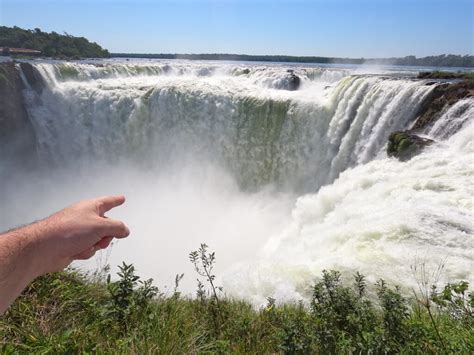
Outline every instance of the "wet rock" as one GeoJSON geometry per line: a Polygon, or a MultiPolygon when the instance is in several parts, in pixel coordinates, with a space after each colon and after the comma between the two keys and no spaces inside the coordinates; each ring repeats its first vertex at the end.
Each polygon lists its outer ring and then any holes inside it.
{"type": "Polygon", "coordinates": [[[13,62],[0,63],[0,164],[0,176],[4,175],[5,171],[11,170],[13,165],[18,166],[18,161],[25,167],[36,160],[36,141],[34,129],[29,119],[23,100],[23,92],[24,86],[18,69],[13,62]]]}
{"type": "Polygon", "coordinates": [[[196,73],[198,77],[199,76],[211,76],[212,72],[212,69],[208,68],[204,68],[206,67],[198,69],[196,73]]]}
{"type": "Polygon", "coordinates": [[[410,159],[414,156],[418,154],[426,147],[433,143],[433,140],[426,138],[421,137],[414,134],[408,131],[398,131],[394,132],[389,136],[387,150],[387,155],[391,157],[395,157],[402,161],[406,161],[410,159]]]}
{"type": "Polygon", "coordinates": [[[294,91],[299,89],[301,83],[301,79],[296,75],[292,69],[288,69],[287,72],[289,73],[288,82],[288,88],[286,88],[290,91],[294,91]]]}
{"type": "Polygon", "coordinates": [[[474,82],[468,81],[462,81],[464,82],[452,83],[445,83],[436,86],[420,107],[417,118],[411,130],[422,130],[435,122],[441,115],[441,113],[460,100],[469,97],[474,97],[474,82]]]}
{"type": "Polygon", "coordinates": [[[34,68],[34,66],[29,63],[20,63],[19,65],[22,72],[31,88],[32,88],[39,93],[41,92],[45,84],[40,73],[34,68]]]}
{"type": "Polygon", "coordinates": [[[292,91],[298,90],[298,89],[300,86],[301,81],[299,77],[297,75],[293,74],[290,77],[289,86],[289,90],[292,91]]]}
{"type": "Polygon", "coordinates": [[[470,72],[463,72],[441,71],[426,71],[424,72],[420,72],[417,77],[417,78],[422,79],[452,79],[469,80],[473,80],[474,78],[474,73],[470,72]]]}

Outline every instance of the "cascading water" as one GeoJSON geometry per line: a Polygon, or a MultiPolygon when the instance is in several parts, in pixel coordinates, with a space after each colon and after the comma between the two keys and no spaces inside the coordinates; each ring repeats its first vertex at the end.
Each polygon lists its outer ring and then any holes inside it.
{"type": "Polygon", "coordinates": [[[237,266],[229,275],[227,286],[233,294],[252,299],[257,305],[265,302],[264,294],[284,301],[303,298],[310,292],[311,281],[325,269],[333,268],[352,275],[356,269],[369,277],[369,281],[374,282],[379,278],[407,287],[417,287],[417,275],[413,270],[425,263],[429,282],[448,282],[461,279],[473,282],[473,259],[474,237],[473,200],[474,187],[472,180],[474,169],[474,123],[471,116],[470,124],[448,140],[405,163],[392,159],[379,159],[346,171],[333,184],[322,187],[316,194],[299,197],[292,213],[292,220],[283,232],[268,241],[258,264],[237,266]],[[432,273],[441,265],[445,265],[441,280],[432,279],[432,273]]]}
{"type": "MultiPolygon", "coordinates": [[[[471,279],[472,259],[472,184],[468,181],[473,172],[471,136],[474,99],[459,101],[423,133],[442,141],[406,164],[387,158],[384,150],[390,132],[409,128],[423,103],[435,87],[406,73],[358,74],[356,69],[281,66],[177,61],[103,61],[87,63],[33,63],[43,82],[41,89],[33,87],[25,76],[27,110],[35,131],[41,162],[45,170],[17,180],[16,185],[21,187],[7,196],[11,207],[0,227],[6,228],[52,211],[71,201],[96,194],[125,193],[129,199],[123,210],[114,212],[129,223],[135,237],[115,245],[109,260],[113,265],[125,260],[136,264],[142,275],[155,278],[165,274],[164,282],[170,284],[171,276],[182,271],[193,272],[185,265],[187,253],[205,241],[216,251],[226,290],[261,304],[268,295],[283,300],[305,297],[305,287],[325,268],[364,272],[368,275],[410,285],[409,266],[416,258],[426,258],[429,263],[446,262],[446,278],[471,279]],[[299,88],[294,86],[294,75],[299,78],[299,88]],[[32,207],[25,211],[23,207],[26,202],[32,207]]],[[[193,276],[183,284],[190,291],[193,276]]]]}
{"type": "Polygon", "coordinates": [[[440,119],[435,122],[435,124],[428,128],[425,133],[429,136],[439,140],[443,140],[458,132],[460,130],[474,117],[474,98],[468,98],[459,101],[455,104],[447,109],[440,119]]]}
{"type": "Polygon", "coordinates": [[[302,89],[297,91],[281,90],[290,76],[284,67],[261,67],[243,68],[232,66],[215,66],[193,65],[187,63],[180,65],[122,65],[40,64],[36,66],[48,84],[40,95],[30,97],[29,113],[35,127],[42,156],[63,165],[70,157],[109,161],[124,158],[159,166],[187,156],[193,158],[202,155],[217,162],[231,172],[242,186],[258,187],[270,183],[312,191],[333,180],[348,167],[370,161],[379,153],[391,131],[404,128],[415,117],[420,103],[433,88],[417,81],[385,78],[376,76],[349,76],[347,71],[297,68],[292,72],[302,78],[302,89]]]}

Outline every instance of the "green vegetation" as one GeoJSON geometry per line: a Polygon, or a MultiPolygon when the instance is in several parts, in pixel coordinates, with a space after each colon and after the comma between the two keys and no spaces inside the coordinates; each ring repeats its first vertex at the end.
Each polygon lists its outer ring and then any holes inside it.
{"type": "Polygon", "coordinates": [[[426,146],[430,145],[433,141],[427,138],[423,138],[411,133],[407,131],[398,131],[390,134],[388,140],[387,151],[387,155],[391,157],[395,157],[402,161],[405,161],[410,159],[414,156],[420,153],[426,146]]]}
{"type": "Polygon", "coordinates": [[[66,33],[63,35],[53,32],[49,33],[43,32],[38,28],[31,30],[22,29],[16,26],[12,28],[0,26],[0,47],[17,48],[24,48],[38,50],[42,52],[42,56],[49,57],[53,57],[63,59],[72,58],[76,59],[81,58],[94,58],[109,57],[109,52],[96,43],[92,43],[83,37],[75,37],[66,33]]]}
{"type": "Polygon", "coordinates": [[[421,72],[418,74],[418,78],[421,79],[458,79],[463,80],[469,82],[474,82],[474,72],[456,72],[438,71],[428,72],[430,71],[426,72],[421,72]]]}
{"type": "Polygon", "coordinates": [[[160,53],[156,54],[146,53],[112,53],[112,57],[139,58],[183,59],[194,60],[214,60],[237,61],[281,62],[309,63],[358,64],[383,65],[418,66],[443,67],[474,67],[474,56],[470,55],[441,55],[418,58],[414,56],[408,56],[400,58],[342,58],[332,57],[310,56],[267,55],[220,54],[216,53],[208,54],[172,54],[160,53]]]}
{"type": "MultiPolygon", "coordinates": [[[[178,59],[201,60],[251,61],[274,62],[322,63],[391,65],[412,66],[451,67],[474,67],[474,55],[442,55],[419,58],[412,56],[408,56],[400,58],[345,58],[314,56],[265,55],[221,54],[216,53],[204,54],[130,53],[113,53],[112,57],[143,58],[178,59]]],[[[43,56],[62,59],[75,58],[95,58],[110,57],[109,52],[96,43],[90,42],[85,37],[76,37],[66,33],[62,35],[55,32],[47,33],[38,28],[31,30],[22,29],[16,26],[12,27],[0,26],[0,47],[33,49],[41,51],[43,56]]]]}
{"type": "Polygon", "coordinates": [[[143,281],[136,275],[133,265],[122,264],[117,282],[105,276],[106,271],[85,276],[73,270],[44,276],[31,284],[0,321],[0,345],[3,353],[91,353],[274,353],[300,354],[307,353],[371,353],[380,354],[403,353],[407,354],[474,353],[473,293],[468,295],[468,283],[462,282],[447,285],[443,290],[431,289],[425,279],[420,283],[420,290],[413,300],[404,299],[398,288],[389,288],[382,279],[375,286],[375,295],[369,296],[373,290],[367,286],[365,278],[356,272],[353,286],[344,286],[337,271],[324,271],[321,279],[312,288],[313,292],[308,306],[301,303],[279,305],[269,297],[267,306],[257,310],[246,302],[225,297],[221,288],[217,286],[213,270],[215,255],[209,252],[206,245],[201,245],[200,250],[190,253],[190,259],[201,278],[198,282],[197,297],[191,299],[180,294],[178,287],[183,275],[177,275],[173,292],[167,296],[162,293],[149,280],[143,281]]]}

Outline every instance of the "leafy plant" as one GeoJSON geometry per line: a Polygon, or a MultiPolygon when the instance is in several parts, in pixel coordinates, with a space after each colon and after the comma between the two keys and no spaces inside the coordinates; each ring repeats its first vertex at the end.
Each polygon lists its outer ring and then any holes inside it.
{"type": "Polygon", "coordinates": [[[363,275],[355,273],[353,283],[346,282],[338,271],[324,271],[313,287],[313,292],[308,304],[301,301],[282,304],[275,298],[268,297],[266,306],[258,308],[246,301],[227,298],[218,285],[213,271],[216,259],[205,244],[199,250],[190,254],[190,259],[198,270],[202,292],[195,298],[184,296],[177,290],[184,274],[177,274],[172,294],[168,295],[159,292],[150,280],[142,281],[133,266],[124,263],[119,267],[118,280],[112,281],[110,275],[104,280],[103,272],[84,275],[72,269],[38,278],[29,286],[0,320],[0,350],[5,354],[22,353],[217,353],[354,354],[421,354],[474,353],[473,296],[466,281],[461,281],[448,284],[439,289],[433,287],[412,299],[405,297],[397,287],[392,287],[382,280],[374,286],[367,283],[363,275]],[[429,294],[429,308],[420,303],[429,294]]]}
{"type": "Polygon", "coordinates": [[[202,302],[210,295],[211,298],[210,309],[215,328],[216,333],[220,333],[220,328],[224,320],[224,318],[221,303],[217,292],[222,292],[222,287],[216,286],[215,281],[216,276],[213,273],[214,266],[216,261],[215,252],[208,251],[208,246],[202,243],[197,251],[193,251],[189,254],[189,258],[198,274],[202,277],[204,277],[209,286],[209,290],[206,290],[205,286],[199,278],[197,280],[197,296],[202,302]]]}
{"type": "Polygon", "coordinates": [[[140,280],[140,277],[136,275],[134,266],[130,264],[122,263],[118,271],[119,280],[115,282],[111,282],[110,273],[107,278],[107,288],[111,296],[111,313],[119,323],[120,327],[123,331],[127,330],[130,321],[144,315],[148,307],[150,302],[158,293],[158,288],[152,285],[153,280],[149,279],[144,281],[140,280]]]}
{"type": "MultiPolygon", "coordinates": [[[[193,264],[197,273],[201,276],[208,282],[210,286],[211,296],[215,299],[216,303],[219,303],[218,291],[222,292],[222,287],[216,286],[214,283],[216,277],[213,273],[213,270],[215,262],[215,252],[208,252],[208,246],[205,244],[201,244],[199,249],[196,251],[192,251],[189,255],[189,259],[193,264]]],[[[202,282],[198,279],[198,296],[205,296],[199,290],[204,290],[204,286],[202,282]]]]}
{"type": "Polygon", "coordinates": [[[89,41],[83,37],[75,37],[67,33],[59,34],[54,31],[50,33],[44,32],[37,28],[30,30],[23,29],[16,26],[12,27],[0,26],[0,47],[23,48],[33,49],[41,51],[43,55],[47,57],[64,58],[71,58],[78,59],[81,57],[110,57],[109,52],[94,42],[89,41]]]}
{"type": "Polygon", "coordinates": [[[474,292],[468,292],[469,283],[465,281],[461,281],[456,283],[448,283],[442,291],[438,291],[434,285],[432,289],[431,299],[438,307],[440,311],[445,311],[452,317],[463,322],[467,325],[472,325],[474,322],[474,292]]]}

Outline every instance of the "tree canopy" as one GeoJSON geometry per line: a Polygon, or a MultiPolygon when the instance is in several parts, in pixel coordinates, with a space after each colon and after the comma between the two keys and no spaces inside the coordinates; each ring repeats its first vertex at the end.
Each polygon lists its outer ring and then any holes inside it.
{"type": "MultiPolygon", "coordinates": [[[[143,53],[113,53],[112,57],[147,58],[180,59],[201,60],[229,60],[275,62],[323,63],[355,64],[398,65],[439,67],[474,67],[474,55],[461,55],[445,54],[418,58],[413,55],[399,58],[346,58],[311,56],[263,55],[221,54],[214,53],[206,54],[169,54],[161,53],[157,54],[143,53]]],[[[16,26],[12,27],[0,26],[0,47],[27,48],[41,51],[43,56],[59,58],[96,58],[111,57],[110,53],[95,42],[91,42],[83,37],[76,37],[67,33],[61,34],[55,32],[47,33],[38,28],[31,30],[26,30],[16,26]]]]}
{"type": "Polygon", "coordinates": [[[0,26],[0,47],[21,48],[27,48],[41,51],[43,56],[47,57],[64,58],[85,58],[108,57],[110,56],[109,52],[96,43],[90,41],[83,37],[76,37],[66,33],[62,34],[55,32],[47,33],[38,28],[31,30],[26,30],[15,26],[12,28],[4,26],[0,26]]]}

